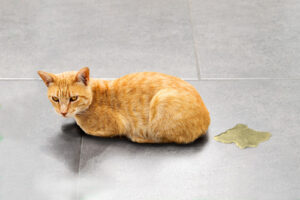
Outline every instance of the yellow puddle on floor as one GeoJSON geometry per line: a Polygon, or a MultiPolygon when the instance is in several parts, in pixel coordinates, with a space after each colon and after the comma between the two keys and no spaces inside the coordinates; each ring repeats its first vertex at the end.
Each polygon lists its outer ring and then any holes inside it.
{"type": "Polygon", "coordinates": [[[236,126],[214,137],[215,140],[219,142],[226,143],[235,143],[239,148],[243,149],[247,147],[257,147],[260,143],[268,140],[271,136],[272,135],[268,132],[264,132],[256,131],[252,129],[248,128],[248,126],[243,124],[237,124],[236,126]]]}

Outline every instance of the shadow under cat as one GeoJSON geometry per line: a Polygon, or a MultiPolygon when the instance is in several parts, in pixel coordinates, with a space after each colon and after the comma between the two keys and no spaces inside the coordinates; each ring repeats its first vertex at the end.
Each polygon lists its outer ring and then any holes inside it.
{"type": "Polygon", "coordinates": [[[80,152],[82,136],[84,133],[77,125],[72,123],[69,123],[62,126],[60,131],[54,134],[52,135],[54,136],[49,136],[49,141],[47,145],[42,148],[42,151],[64,163],[70,170],[71,171],[77,174],[79,170],[80,152]]]}
{"type": "Polygon", "coordinates": [[[88,161],[96,157],[100,157],[108,148],[113,147],[111,148],[117,147],[121,149],[121,151],[126,151],[134,156],[138,153],[151,152],[152,156],[155,155],[162,157],[163,156],[168,156],[189,155],[195,153],[199,153],[208,141],[209,133],[199,138],[192,143],[188,144],[177,144],[173,143],[157,144],[143,144],[131,142],[130,140],[125,137],[119,137],[107,138],[91,136],[84,133],[78,125],[75,122],[73,123],[64,124],[61,128],[62,132],[53,137],[51,141],[51,148],[47,148],[50,153],[66,164],[71,171],[75,173],[78,173],[80,169],[85,168],[88,161]],[[79,148],[73,145],[76,143],[81,145],[79,148]],[[91,143],[93,145],[86,146],[91,143]]]}

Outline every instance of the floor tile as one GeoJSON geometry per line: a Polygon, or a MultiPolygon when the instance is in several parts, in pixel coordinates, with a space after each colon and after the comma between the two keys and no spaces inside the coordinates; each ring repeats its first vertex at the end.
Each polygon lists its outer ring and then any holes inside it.
{"type": "Polygon", "coordinates": [[[81,137],[81,130],[71,125],[72,120],[65,120],[55,114],[50,103],[47,98],[46,93],[46,88],[42,82],[38,81],[0,81],[0,91],[1,95],[0,104],[0,119],[1,123],[0,130],[0,156],[1,160],[0,167],[0,199],[53,200],[66,200],[70,199],[74,200],[76,196],[76,189],[79,161],[81,137]]]}
{"type": "Polygon", "coordinates": [[[188,199],[222,199],[226,200],[239,199],[249,200],[254,199],[295,199],[299,197],[300,173],[299,165],[300,161],[300,140],[296,137],[299,131],[300,115],[299,96],[300,81],[290,80],[264,80],[254,81],[245,80],[241,81],[191,81],[201,94],[210,112],[212,121],[208,136],[201,138],[194,143],[186,146],[174,145],[148,145],[136,144],[121,138],[108,139],[84,136],[82,145],[80,165],[80,188],[79,195],[83,200],[100,199],[115,200],[120,198],[127,199],[156,199],[160,200],[171,199],[177,200],[188,199]],[[258,130],[272,132],[271,140],[260,144],[257,148],[240,149],[233,144],[223,144],[212,140],[214,136],[234,126],[238,123],[245,123],[251,128],[258,130]]]}
{"type": "Polygon", "coordinates": [[[300,49],[300,39],[299,32],[300,30],[299,17],[300,2],[295,0],[281,1],[268,0],[264,1],[255,0],[253,1],[237,1],[233,0],[223,1],[206,1],[190,0],[191,16],[193,25],[201,76],[203,78],[225,78],[258,77],[300,77],[300,61],[299,57],[300,49]]]}
{"type": "Polygon", "coordinates": [[[300,94],[297,92],[300,88],[300,80],[267,80],[245,81],[216,81],[214,82],[206,81],[195,84],[202,95],[211,113],[212,121],[210,129],[210,133],[212,137],[233,127],[238,123],[243,123],[256,130],[271,132],[272,136],[270,140],[261,144],[256,148],[241,150],[234,145],[224,144],[211,140],[211,152],[206,163],[209,167],[208,172],[212,173],[213,178],[203,183],[207,189],[212,188],[210,196],[213,196],[224,199],[281,199],[285,198],[290,199],[297,199],[300,195],[299,189],[300,179],[300,171],[299,167],[300,162],[299,149],[300,141],[296,134],[300,131],[299,125],[300,121],[299,104],[300,94]]]}
{"type": "Polygon", "coordinates": [[[1,68],[0,78],[28,78],[37,77],[36,70],[42,70],[57,73],[64,71],[76,70],[85,66],[89,66],[94,77],[112,78],[139,71],[157,71],[174,75],[187,79],[197,79],[197,69],[189,14],[188,3],[183,0],[152,1],[142,0],[123,0],[101,1],[88,0],[42,1],[33,0],[29,2],[21,2],[13,0],[4,0],[0,9],[0,21],[1,25],[0,34],[0,64],[1,68]]]}

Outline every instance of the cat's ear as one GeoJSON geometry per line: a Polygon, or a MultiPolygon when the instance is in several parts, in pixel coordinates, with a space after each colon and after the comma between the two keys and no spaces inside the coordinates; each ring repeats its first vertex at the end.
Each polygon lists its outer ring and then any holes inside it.
{"type": "Polygon", "coordinates": [[[54,82],[55,75],[53,74],[42,71],[38,71],[38,73],[42,80],[43,80],[47,87],[49,87],[50,84],[54,82]]]}
{"type": "Polygon", "coordinates": [[[89,77],[89,68],[87,67],[83,67],[85,68],[80,69],[77,74],[76,76],[76,80],[77,82],[81,82],[85,84],[86,86],[88,85],[89,77]]]}

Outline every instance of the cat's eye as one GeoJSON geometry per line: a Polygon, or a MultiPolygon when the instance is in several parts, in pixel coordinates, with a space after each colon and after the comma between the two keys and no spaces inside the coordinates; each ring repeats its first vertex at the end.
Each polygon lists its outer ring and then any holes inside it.
{"type": "Polygon", "coordinates": [[[52,100],[56,102],[59,102],[59,99],[57,97],[53,96],[52,95],[52,100]]]}
{"type": "Polygon", "coordinates": [[[76,101],[78,98],[78,96],[72,96],[70,99],[71,103],[73,101],[76,101]]]}

